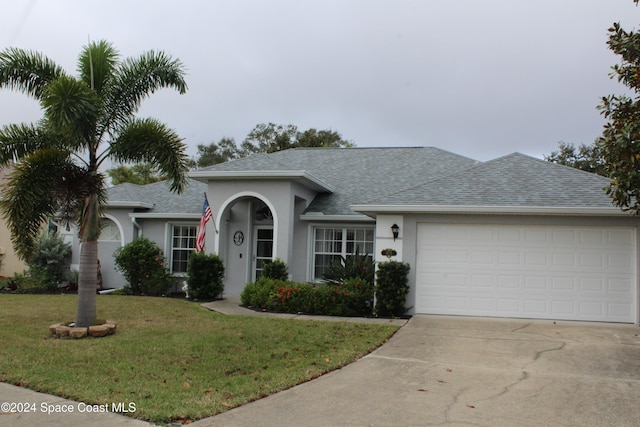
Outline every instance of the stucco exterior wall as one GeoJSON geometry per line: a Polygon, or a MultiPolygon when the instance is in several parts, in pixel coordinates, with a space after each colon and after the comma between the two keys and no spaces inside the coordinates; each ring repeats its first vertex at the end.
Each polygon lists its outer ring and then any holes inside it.
{"type": "Polygon", "coordinates": [[[310,238],[309,224],[304,221],[300,221],[299,217],[304,211],[310,202],[310,200],[295,198],[294,216],[295,220],[294,224],[292,245],[293,253],[288,266],[291,279],[298,282],[306,282],[309,278],[310,272],[309,270],[310,260],[309,247],[310,249],[309,236],[310,238]]]}
{"type": "Polygon", "coordinates": [[[24,271],[27,267],[25,263],[19,259],[14,250],[12,245],[9,231],[4,220],[0,220],[0,276],[10,277],[16,273],[24,271]]]}

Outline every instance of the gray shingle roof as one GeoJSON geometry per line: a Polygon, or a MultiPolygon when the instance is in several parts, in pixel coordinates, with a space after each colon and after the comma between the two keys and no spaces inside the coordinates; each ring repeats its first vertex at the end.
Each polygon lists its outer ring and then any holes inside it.
{"type": "Polygon", "coordinates": [[[201,213],[204,199],[204,193],[208,185],[204,183],[189,179],[189,184],[182,194],[172,193],[169,189],[169,183],[165,181],[144,185],[138,185],[127,183],[114,186],[108,189],[108,197],[109,203],[116,202],[146,202],[154,205],[150,212],[157,213],[201,213]]]}
{"type": "MultiPolygon", "coordinates": [[[[356,205],[400,205],[530,207],[611,207],[611,202],[603,190],[609,183],[608,179],[599,176],[516,153],[483,163],[433,147],[363,148],[344,149],[322,148],[293,149],[270,154],[258,154],[203,169],[211,174],[248,171],[259,172],[304,171],[322,180],[333,188],[333,193],[319,193],[305,212],[320,212],[326,215],[357,215],[349,206],[356,205]]],[[[200,213],[207,184],[190,178],[190,184],[182,195],[170,193],[166,182],[144,185],[124,184],[109,188],[109,201],[130,202],[140,201],[153,204],[152,213],[200,213]]]]}
{"type": "Polygon", "coordinates": [[[274,154],[269,154],[259,153],[242,158],[232,160],[202,169],[202,171],[263,171],[286,170],[294,170],[285,163],[278,162],[274,154]]]}
{"type": "Polygon", "coordinates": [[[213,166],[207,170],[213,172],[250,170],[254,171],[303,170],[323,180],[335,189],[331,194],[319,194],[307,209],[306,212],[321,212],[332,215],[350,215],[355,214],[349,207],[402,189],[415,184],[432,180],[445,174],[465,169],[478,163],[477,161],[433,147],[399,147],[397,148],[357,148],[349,149],[327,148],[299,148],[268,154],[253,155],[245,158],[213,166]]]}
{"type": "Polygon", "coordinates": [[[115,201],[122,202],[130,202],[145,201],[144,197],[144,193],[142,190],[142,186],[130,183],[124,183],[108,188],[108,200],[111,202],[115,201]]]}
{"type": "Polygon", "coordinates": [[[437,205],[531,207],[611,207],[611,201],[603,189],[610,183],[607,178],[534,158],[518,153],[514,153],[476,166],[460,172],[450,174],[423,184],[411,187],[381,199],[376,200],[371,204],[410,205],[437,205]]]}

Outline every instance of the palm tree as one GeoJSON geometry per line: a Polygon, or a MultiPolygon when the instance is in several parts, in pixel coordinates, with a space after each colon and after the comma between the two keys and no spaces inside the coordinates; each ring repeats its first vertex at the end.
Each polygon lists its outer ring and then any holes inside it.
{"type": "Polygon", "coordinates": [[[68,226],[73,223],[78,227],[81,244],[79,274],[78,304],[75,322],[77,326],[86,327],[94,323],[96,318],[97,253],[101,211],[105,204],[105,180],[100,168],[107,159],[119,162],[148,162],[156,166],[161,174],[169,180],[171,190],[181,192],[186,185],[187,158],[184,145],[178,135],[164,124],[152,118],[136,118],[135,114],[144,98],[162,88],[174,88],[181,94],[186,92],[185,71],[181,62],[161,52],[149,51],[135,58],[120,60],[118,51],[107,41],[97,41],[84,46],[78,60],[79,77],[73,77],[42,54],[12,47],[0,52],[0,87],[23,92],[39,101],[43,111],[43,118],[35,124],[12,124],[0,128],[0,166],[16,162],[2,198],[2,212],[7,220],[16,254],[27,260],[33,251],[34,242],[44,221],[54,216],[68,226]]]}

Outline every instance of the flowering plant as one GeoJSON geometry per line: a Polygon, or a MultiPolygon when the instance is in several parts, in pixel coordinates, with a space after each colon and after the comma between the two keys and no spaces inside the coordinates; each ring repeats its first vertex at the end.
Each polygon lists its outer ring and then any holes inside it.
{"type": "Polygon", "coordinates": [[[167,293],[174,281],[165,265],[166,261],[162,252],[155,242],[151,241],[145,237],[138,237],[130,243],[117,250],[114,255],[116,267],[123,275],[129,284],[125,287],[130,293],[137,295],[162,295],[167,293]]]}

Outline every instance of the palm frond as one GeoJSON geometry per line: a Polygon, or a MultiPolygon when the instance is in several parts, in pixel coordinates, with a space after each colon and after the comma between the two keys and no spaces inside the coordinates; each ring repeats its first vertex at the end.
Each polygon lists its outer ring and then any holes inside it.
{"type": "Polygon", "coordinates": [[[30,257],[35,241],[44,222],[50,218],[56,213],[57,207],[54,196],[55,192],[55,183],[58,179],[60,166],[67,162],[67,154],[57,150],[45,149],[32,154],[16,165],[8,180],[3,193],[1,208],[9,228],[13,245],[19,257],[26,260],[30,257]]]}
{"type": "MultiPolygon", "coordinates": [[[[72,162],[67,151],[49,148],[38,151],[23,159],[21,163],[16,164],[10,175],[2,195],[1,209],[11,233],[11,239],[18,256],[25,260],[29,258],[40,230],[45,221],[55,218],[64,226],[81,223],[85,201],[93,196],[98,202],[98,210],[105,206],[106,195],[104,177],[99,174],[92,173],[72,162]]],[[[98,230],[94,230],[97,239],[98,230]]]]}
{"type": "Polygon", "coordinates": [[[106,206],[106,190],[104,175],[91,172],[68,161],[60,170],[60,179],[55,181],[54,192],[58,205],[56,217],[60,223],[68,228],[73,224],[78,224],[80,228],[79,235],[84,238],[88,236],[98,238],[100,232],[99,227],[93,225],[87,226],[86,222],[94,219],[85,216],[87,202],[90,198],[92,203],[97,202],[95,208],[100,212],[96,217],[100,217],[106,206]]]}
{"type": "Polygon", "coordinates": [[[95,126],[99,112],[100,101],[95,92],[85,83],[72,77],[62,76],[49,84],[42,93],[41,104],[45,111],[45,117],[49,124],[56,126],[57,130],[70,134],[79,134],[87,142],[95,139],[95,126]]]}
{"type": "Polygon", "coordinates": [[[18,161],[44,148],[62,148],[66,140],[63,135],[43,126],[43,121],[39,125],[29,124],[11,124],[0,128],[0,164],[5,165],[12,162],[18,161]]]}
{"type": "Polygon", "coordinates": [[[39,99],[45,87],[48,83],[65,74],[62,68],[40,53],[16,48],[8,48],[0,53],[0,88],[6,88],[20,91],[33,97],[39,99]]]}
{"type": "Polygon", "coordinates": [[[119,54],[112,44],[104,40],[95,42],[91,42],[83,48],[78,61],[78,69],[81,80],[94,90],[99,95],[102,93],[103,89],[111,77],[118,63],[119,54]]]}
{"type": "Polygon", "coordinates": [[[138,109],[142,100],[162,88],[175,88],[181,95],[187,91],[187,85],[184,79],[185,71],[183,64],[178,59],[173,59],[163,52],[147,51],[137,58],[127,58],[115,69],[107,87],[104,88],[103,96],[107,121],[104,125],[104,130],[110,131],[128,121],[138,109]]]}
{"type": "Polygon", "coordinates": [[[154,119],[149,118],[145,119],[135,119],[128,123],[119,133],[119,137],[111,143],[110,154],[114,160],[122,162],[148,162],[157,168],[161,175],[165,176],[170,182],[171,191],[182,192],[187,184],[186,172],[188,171],[188,157],[185,152],[185,146],[181,138],[164,124],[154,119]]]}

